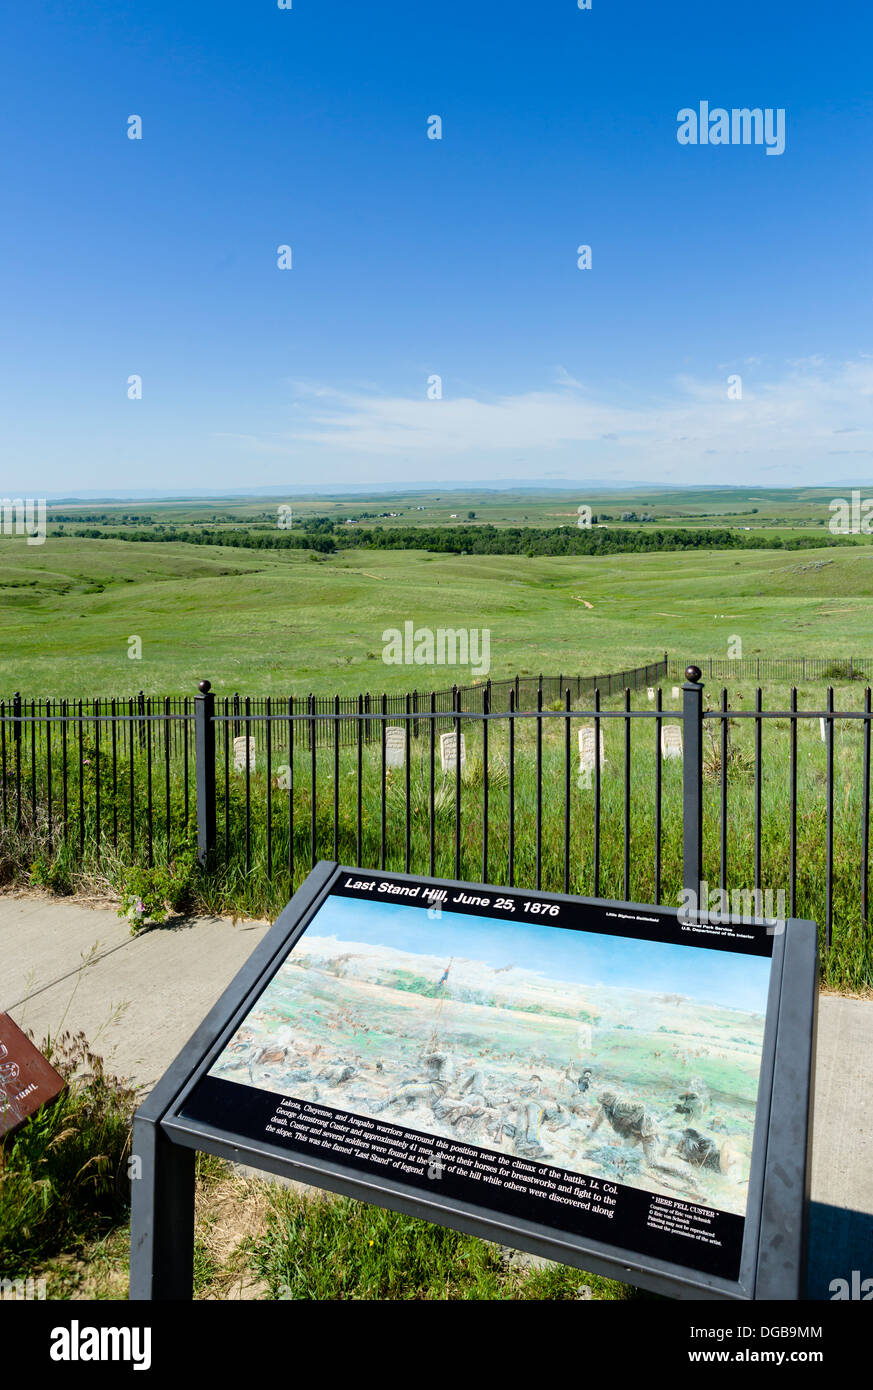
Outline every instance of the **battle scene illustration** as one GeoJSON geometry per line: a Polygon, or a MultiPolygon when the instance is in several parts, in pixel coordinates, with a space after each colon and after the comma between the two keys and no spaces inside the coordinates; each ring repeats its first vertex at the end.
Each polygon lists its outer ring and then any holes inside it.
{"type": "Polygon", "coordinates": [[[712,951],[600,936],[594,966],[586,954],[587,934],[539,926],[514,932],[502,922],[476,917],[472,942],[469,919],[438,925],[417,909],[344,901],[332,920],[322,908],[212,1068],[211,1075],[537,1162],[745,1215],[770,960],[753,957],[706,962],[712,951]],[[673,988],[663,989],[664,973],[651,967],[667,951],[673,988]],[[708,997],[720,975],[725,981],[720,1002],[708,997]],[[634,984],[615,983],[625,973],[634,984]]]}

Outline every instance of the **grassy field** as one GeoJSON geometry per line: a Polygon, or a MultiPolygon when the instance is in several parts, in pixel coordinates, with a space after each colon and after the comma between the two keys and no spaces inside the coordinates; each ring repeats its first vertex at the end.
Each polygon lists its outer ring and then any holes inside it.
{"type": "Polygon", "coordinates": [[[550,527],[576,524],[578,505],[587,504],[609,525],[621,526],[623,514],[631,510],[654,519],[638,524],[686,527],[720,525],[803,533],[827,527],[831,515],[827,507],[836,492],[845,497],[847,489],[656,489],[590,489],[583,483],[576,489],[515,489],[455,491],[398,491],[369,495],[293,496],[222,498],[207,501],[175,499],[116,502],[82,501],[53,502],[49,508],[50,526],[63,525],[66,530],[92,524],[135,529],[143,525],[275,528],[279,503],[292,507],[294,526],[318,515],[342,522],[366,521],[367,526],[469,525],[473,511],[476,522],[498,526],[550,527]]]}
{"type": "Polygon", "coordinates": [[[17,536],[0,542],[0,694],[62,695],[194,693],[198,679],[209,677],[217,693],[290,694],[443,688],[470,682],[470,668],[384,665],[382,631],[404,624],[490,629],[491,677],[530,672],[586,674],[612,671],[657,659],[664,652],[694,660],[728,656],[729,638],[740,637],[743,655],[863,655],[873,650],[873,547],[834,548],[805,553],[776,551],[634,554],[611,557],[495,557],[356,550],[318,558],[304,551],[251,551],[214,546],[50,538],[45,545],[29,547],[17,536]],[[128,659],[130,637],[142,638],[142,660],[128,659]]]}
{"type": "MultiPolygon", "coordinates": [[[[473,681],[470,667],[385,665],[383,632],[411,621],[418,627],[488,628],[491,635],[491,676],[610,672],[656,660],[665,650],[684,661],[727,657],[740,641],[743,657],[862,656],[873,651],[873,545],[812,551],[681,552],[592,557],[527,558],[349,550],[331,554],[48,536],[46,545],[29,547],[17,536],[0,541],[0,698],[19,690],[27,697],[195,693],[197,680],[208,676],[216,693],[275,696],[440,689],[473,681]],[[128,659],[130,638],[141,638],[142,659],[128,659]]],[[[860,919],[862,725],[845,720],[835,733],[835,942],[827,974],[831,984],[866,988],[871,978],[870,949],[860,919]]],[[[541,886],[561,890],[567,849],[572,891],[593,893],[591,793],[577,788],[574,741],[570,843],[563,842],[564,749],[558,728],[545,730],[541,886]]],[[[209,885],[206,906],[259,913],[280,907],[291,884],[280,874],[267,881],[263,768],[258,767],[247,869],[242,794],[232,788],[230,814],[231,858],[222,877],[209,885]]],[[[798,910],[824,921],[825,753],[815,719],[799,730],[798,910]]],[[[788,727],[774,721],[764,726],[762,886],[788,888],[788,727]]],[[[630,895],[646,902],[654,897],[654,732],[649,724],[634,724],[630,895]]],[[[742,720],[732,730],[737,759],[730,772],[729,886],[754,883],[754,789],[750,766],[754,726],[742,720]]],[[[313,815],[308,761],[298,749],[293,833],[288,823],[287,793],[274,795],[270,830],[274,865],[286,863],[292,845],[295,884],[310,863],[313,815]]],[[[600,893],[624,896],[622,747],[616,746],[604,778],[600,893]]],[[[533,887],[537,873],[531,729],[519,735],[516,789],[516,881],[533,887]]],[[[491,747],[488,872],[496,882],[509,871],[505,731],[495,729],[491,747]]],[[[671,498],[674,509],[696,507],[708,518],[718,509],[765,505],[781,525],[808,521],[823,498],[694,493],[671,498]]],[[[4,843],[4,874],[34,873],[37,881],[76,885],[80,855],[69,849],[62,864],[46,860],[39,825],[26,845],[4,843]]],[[[462,875],[475,879],[482,873],[481,774],[476,774],[476,737],[468,735],[471,769],[463,790],[462,875]]],[[[679,766],[665,765],[662,898],[672,902],[680,885],[679,766]]],[[[363,766],[361,863],[379,864],[381,801],[377,750],[367,748],[363,766]]],[[[358,863],[355,758],[351,749],[340,759],[339,857],[358,863]]],[[[127,869],[142,862],[143,831],[137,826],[137,851],[125,856],[126,801],[117,808],[122,847],[114,863],[105,844],[84,854],[87,872],[122,887],[127,869]]],[[[423,747],[413,752],[411,851],[414,870],[429,868],[423,747]]],[[[333,768],[329,749],[317,760],[316,852],[332,857],[333,768]]],[[[385,865],[404,868],[404,812],[397,785],[391,787],[385,865]]],[[[705,875],[718,882],[717,784],[707,785],[705,875]]],[[[453,874],[453,797],[448,797],[437,834],[436,873],[453,874]]],[[[556,498],[491,496],[493,507],[527,507],[540,525],[556,498]]],[[[728,696],[733,711],[754,707],[754,681],[732,680],[728,696]]],[[[838,683],[837,710],[862,708],[863,681],[838,683]]],[[[801,710],[824,706],[824,685],[808,682],[798,691],[801,710]]],[[[764,708],[787,709],[788,686],[765,682],[764,708]]],[[[451,495],[452,509],[479,511],[478,495],[451,495]]],[[[192,509],[208,518],[245,504],[220,502],[192,509]]],[[[390,509],[387,499],[357,499],[358,509],[390,509]]],[[[129,514],[158,513],[157,504],[130,504],[129,514]]],[[[718,703],[721,681],[707,683],[706,700],[718,703]]],[[[643,497],[622,495],[623,505],[642,508],[643,497]]],[[[111,802],[103,787],[104,835],[111,802]]],[[[174,772],[175,825],[181,792],[174,772]]],[[[606,738],[620,745],[621,731],[613,725],[606,738]]],[[[183,848],[176,828],[171,836],[172,853],[183,848]]],[[[665,707],[676,706],[666,681],[665,707]]]]}

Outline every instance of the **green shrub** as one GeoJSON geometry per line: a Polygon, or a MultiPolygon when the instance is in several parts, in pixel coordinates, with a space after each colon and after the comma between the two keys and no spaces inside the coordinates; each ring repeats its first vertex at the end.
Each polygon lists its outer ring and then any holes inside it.
{"type": "Polygon", "coordinates": [[[830,663],[822,672],[821,679],[826,680],[840,681],[861,680],[866,679],[865,673],[854,669],[850,663],[838,660],[830,663]]]}
{"type": "Polygon", "coordinates": [[[68,862],[60,857],[51,857],[40,849],[30,866],[29,875],[31,885],[45,888],[59,895],[70,895],[73,891],[73,883],[68,862]]]}
{"type": "Polygon", "coordinates": [[[170,912],[183,912],[189,909],[194,899],[196,862],[193,849],[186,848],[169,864],[145,868],[138,866],[122,869],[120,875],[121,906],[117,914],[130,920],[132,935],[149,922],[164,922],[170,912]]]}

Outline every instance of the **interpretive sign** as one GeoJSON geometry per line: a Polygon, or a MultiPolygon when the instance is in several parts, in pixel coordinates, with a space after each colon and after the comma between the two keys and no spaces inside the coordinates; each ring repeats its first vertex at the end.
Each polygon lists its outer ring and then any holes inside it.
{"type": "Polygon", "coordinates": [[[0,1013],[0,1139],[18,1128],[47,1103],[54,1100],[64,1090],[65,1082],[39,1050],[6,1013],[0,1013]]]}
{"type": "Polygon", "coordinates": [[[816,984],[816,926],[798,920],[769,926],[758,920],[412,877],[320,864],[135,1118],[134,1152],[146,1155],[146,1170],[133,1187],[131,1296],[190,1297],[194,1149],[210,1151],[662,1292],[689,1297],[798,1297],[801,1288],[816,984]]]}

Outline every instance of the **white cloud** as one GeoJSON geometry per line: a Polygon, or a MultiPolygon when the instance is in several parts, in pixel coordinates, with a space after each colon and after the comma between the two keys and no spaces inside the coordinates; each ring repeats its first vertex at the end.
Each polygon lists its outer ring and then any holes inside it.
{"type": "Polygon", "coordinates": [[[285,435],[261,440],[266,449],[282,449],[310,457],[378,456],[383,459],[420,460],[424,467],[445,459],[447,476],[457,476],[457,459],[478,460],[491,465],[475,476],[504,476],[508,453],[526,449],[545,469],[559,463],[558,455],[616,466],[616,477],[645,477],[648,469],[676,465],[690,481],[708,481],[694,471],[704,456],[745,457],[744,472],[751,477],[765,456],[782,455],[791,474],[784,481],[797,481],[798,470],[821,478],[821,460],[828,452],[824,441],[839,432],[856,434],[856,444],[873,447],[873,426],[869,398],[873,393],[873,361],[859,359],[828,366],[820,356],[791,361],[780,376],[744,375],[742,400],[729,399],[727,376],[678,376],[668,394],[643,400],[619,400],[580,385],[562,368],[557,368],[557,387],[492,397],[448,396],[438,401],[381,394],[375,389],[338,390],[323,385],[296,384],[295,424],[285,435]]]}

